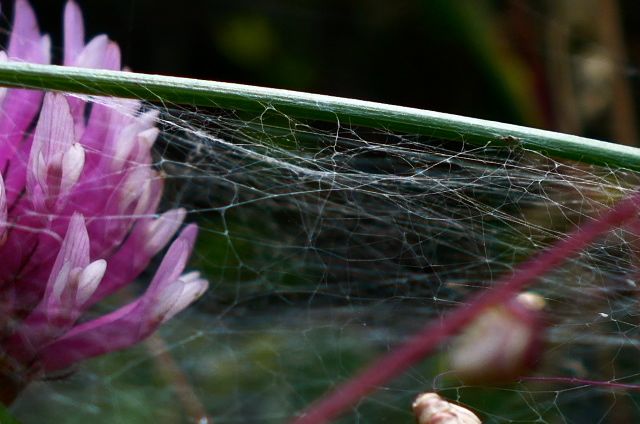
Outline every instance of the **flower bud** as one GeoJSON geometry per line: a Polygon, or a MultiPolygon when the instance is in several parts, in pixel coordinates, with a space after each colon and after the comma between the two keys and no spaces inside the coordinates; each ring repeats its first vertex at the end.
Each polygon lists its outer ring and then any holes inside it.
{"type": "Polygon", "coordinates": [[[471,411],[459,405],[450,402],[442,398],[437,393],[423,393],[417,397],[412,406],[413,411],[415,415],[418,424],[481,424],[480,419],[471,411]]]}
{"type": "Polygon", "coordinates": [[[543,298],[533,293],[522,293],[505,304],[489,308],[475,319],[454,342],[450,354],[451,368],[462,381],[473,383],[499,383],[512,381],[531,369],[537,361],[541,348],[541,331],[543,327],[540,315],[545,303],[543,298]]]}

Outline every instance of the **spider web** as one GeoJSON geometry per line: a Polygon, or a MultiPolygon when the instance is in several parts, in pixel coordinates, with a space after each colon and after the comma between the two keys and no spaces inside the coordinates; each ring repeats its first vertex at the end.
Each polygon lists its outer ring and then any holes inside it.
{"type": "MultiPolygon", "coordinates": [[[[328,123],[296,121],[268,106],[258,117],[237,112],[163,105],[160,123],[163,138],[157,143],[155,167],[165,174],[167,196],[163,209],[179,205],[189,210],[189,220],[199,222],[201,232],[191,266],[205,274],[212,284],[204,299],[163,328],[161,335],[136,348],[90,361],[58,379],[33,384],[14,406],[15,414],[25,422],[40,422],[46,416],[65,414],[65,422],[194,422],[193,414],[204,410],[216,422],[282,422],[379,355],[391,349],[415,331],[515,269],[516,265],[628,194],[639,182],[635,173],[554,160],[515,144],[501,148],[450,141],[328,123]]],[[[640,240],[627,228],[615,230],[532,287],[546,300],[546,350],[534,376],[576,378],[629,384],[638,383],[637,256],[640,240]]],[[[640,417],[636,394],[630,389],[575,382],[524,380],[503,387],[476,387],[462,384],[448,368],[446,345],[438,353],[354,407],[344,422],[411,422],[410,403],[418,392],[434,390],[473,409],[487,422],[581,422],[595,418],[640,417]]]]}
{"type": "MultiPolygon", "coordinates": [[[[216,423],[282,423],[378,356],[394,348],[430,320],[438,319],[516,268],[518,264],[608,208],[639,186],[638,173],[557,160],[525,149],[516,142],[507,147],[468,144],[462,134],[454,141],[352,126],[340,121],[325,123],[296,120],[267,104],[259,116],[231,110],[187,108],[169,103],[159,107],[162,135],[156,146],[155,167],[165,175],[166,195],[161,211],[180,205],[190,211],[187,220],[199,222],[200,235],[190,268],[201,270],[212,286],[201,301],[164,326],[159,335],[134,348],[83,363],[67,374],[32,384],[11,409],[23,423],[40,423],[62,415],[65,422],[190,423],[203,411],[216,423]]],[[[504,386],[471,386],[458,380],[447,362],[448,345],[356,406],[341,422],[413,422],[411,402],[420,391],[435,391],[474,410],[487,423],[524,422],[631,422],[640,419],[640,397],[630,385],[640,384],[638,365],[638,266],[639,236],[628,228],[614,230],[531,287],[546,300],[545,351],[532,377],[504,386]]],[[[144,289],[155,267],[127,292],[118,294],[106,310],[144,289]]]]}

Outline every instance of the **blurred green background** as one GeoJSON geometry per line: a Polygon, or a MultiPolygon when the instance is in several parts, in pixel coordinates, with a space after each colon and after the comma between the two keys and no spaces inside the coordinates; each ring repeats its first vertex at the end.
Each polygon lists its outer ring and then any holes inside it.
{"type": "MultiPolygon", "coordinates": [[[[359,0],[344,1],[284,0],[238,1],[192,0],[180,2],[162,0],[79,1],[84,10],[89,34],[108,33],[123,49],[124,63],[135,71],[175,75],[269,86],[378,101],[570,132],[630,143],[635,135],[635,122],[626,122],[627,128],[615,128],[613,114],[635,121],[638,115],[634,103],[640,54],[640,4],[633,0],[530,1],[518,0],[401,0],[390,2],[359,0]]],[[[60,16],[63,0],[34,0],[43,28],[54,36],[54,45],[60,45],[60,16]]]]}

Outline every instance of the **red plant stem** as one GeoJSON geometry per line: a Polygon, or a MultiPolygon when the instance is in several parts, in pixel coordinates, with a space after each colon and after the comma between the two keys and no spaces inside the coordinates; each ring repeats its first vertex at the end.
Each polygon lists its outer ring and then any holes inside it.
{"type": "Polygon", "coordinates": [[[563,377],[527,376],[525,377],[520,377],[520,380],[533,381],[554,382],[563,383],[571,385],[577,385],[598,386],[613,389],[620,389],[636,391],[640,391],[640,385],[628,383],[620,383],[613,381],[606,381],[592,380],[573,377],[563,377]]]}
{"type": "Polygon", "coordinates": [[[580,251],[602,234],[636,216],[640,206],[640,191],[636,191],[630,196],[622,200],[595,220],[589,222],[574,230],[565,238],[558,241],[550,247],[524,263],[515,270],[513,274],[498,281],[493,289],[484,291],[472,297],[468,303],[456,308],[441,318],[429,322],[426,327],[407,341],[370,365],[357,375],[331,391],[324,397],[313,403],[294,420],[294,424],[313,424],[326,423],[340,415],[379,386],[397,376],[417,362],[423,359],[446,339],[459,331],[478,316],[487,308],[507,301],[539,277],[552,270],[566,259],[580,251]]]}

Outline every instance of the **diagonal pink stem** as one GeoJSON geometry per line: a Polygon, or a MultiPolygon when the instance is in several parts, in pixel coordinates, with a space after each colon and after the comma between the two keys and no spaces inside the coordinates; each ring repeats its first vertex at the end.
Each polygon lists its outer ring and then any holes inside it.
{"type": "Polygon", "coordinates": [[[397,376],[417,362],[423,359],[449,337],[459,331],[487,308],[509,300],[537,278],[552,270],[561,263],[584,248],[598,237],[609,230],[637,216],[640,205],[640,190],[620,201],[611,209],[602,214],[597,220],[593,220],[571,232],[568,236],[519,266],[513,274],[498,281],[493,289],[485,291],[473,297],[468,303],[453,310],[440,319],[429,322],[424,329],[404,343],[370,365],[357,375],[336,388],[312,404],[294,420],[294,424],[316,424],[330,422],[379,386],[397,376]]]}

